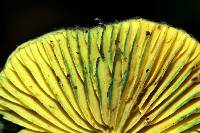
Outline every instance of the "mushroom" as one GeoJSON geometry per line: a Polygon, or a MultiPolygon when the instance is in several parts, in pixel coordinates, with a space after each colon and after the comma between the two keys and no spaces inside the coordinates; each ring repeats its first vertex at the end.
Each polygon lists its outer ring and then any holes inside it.
{"type": "Polygon", "coordinates": [[[119,133],[144,132],[148,133],[157,132],[168,132],[168,133],[200,131],[200,46],[199,42],[183,31],[166,25],[142,19],[131,19],[125,21],[103,25],[89,29],[85,28],[79,29],[61,29],[44,35],[35,39],[26,42],[18,47],[9,57],[4,67],[0,73],[0,112],[3,116],[3,118],[26,128],[19,133],[33,133],[38,132],[61,133],[90,132],[119,133]]]}

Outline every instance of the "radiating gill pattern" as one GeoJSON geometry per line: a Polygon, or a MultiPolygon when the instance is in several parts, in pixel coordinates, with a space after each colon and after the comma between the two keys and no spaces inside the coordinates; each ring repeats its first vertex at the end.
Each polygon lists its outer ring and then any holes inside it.
{"type": "Polygon", "coordinates": [[[57,133],[86,133],[92,132],[115,133],[134,133],[139,132],[143,133],[162,132],[173,133],[186,132],[200,132],[200,43],[183,31],[176,29],[165,24],[161,24],[141,19],[133,19],[125,21],[92,28],[68,29],[63,29],[52,32],[35,39],[26,42],[20,46],[10,55],[4,68],[0,73],[0,113],[5,119],[26,128],[19,133],[36,133],[40,132],[57,133]]]}

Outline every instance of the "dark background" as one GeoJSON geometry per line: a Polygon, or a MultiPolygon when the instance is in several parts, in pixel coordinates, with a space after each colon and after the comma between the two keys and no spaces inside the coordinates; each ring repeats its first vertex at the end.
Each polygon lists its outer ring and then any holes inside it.
{"type": "Polygon", "coordinates": [[[123,0],[112,2],[107,1],[95,0],[89,4],[89,2],[85,3],[84,4],[85,0],[79,1],[70,0],[62,1],[58,0],[52,1],[31,1],[16,2],[8,0],[1,5],[2,14],[1,25],[1,33],[2,35],[0,39],[0,67],[2,67],[6,60],[8,56],[17,46],[26,41],[34,38],[39,36],[43,34],[63,27],[86,26],[95,26],[99,23],[93,19],[100,18],[104,23],[111,22],[132,18],[137,16],[151,20],[160,22],[161,21],[165,22],[175,27],[181,28],[185,30],[199,40],[200,40],[200,33],[199,29],[200,19],[200,0],[171,0],[165,1],[161,0],[157,1],[148,0],[150,1],[140,0],[129,2],[123,0]]]}
{"type": "MultiPolygon", "coordinates": [[[[192,35],[198,40],[200,40],[200,33],[199,29],[200,19],[200,0],[185,0],[151,1],[140,0],[129,2],[123,0],[108,1],[94,0],[90,3],[83,0],[82,1],[74,0],[68,1],[70,0],[62,1],[58,0],[52,1],[23,1],[19,1],[15,2],[10,0],[6,0],[8,1],[1,2],[0,9],[1,16],[0,21],[1,19],[0,54],[0,68],[2,68],[6,60],[9,55],[17,46],[26,41],[34,38],[51,31],[65,27],[87,27],[96,26],[100,23],[94,19],[99,17],[103,23],[108,23],[132,18],[136,17],[140,17],[151,20],[159,22],[165,22],[171,25],[185,30],[192,35]]],[[[7,128],[3,131],[6,133],[12,132],[16,132],[19,128],[9,128],[13,125],[5,121],[4,122],[7,128]]]]}

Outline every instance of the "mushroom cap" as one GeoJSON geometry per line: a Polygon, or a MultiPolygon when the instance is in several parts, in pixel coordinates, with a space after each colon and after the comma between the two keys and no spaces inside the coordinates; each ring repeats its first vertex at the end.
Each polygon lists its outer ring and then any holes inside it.
{"type": "Polygon", "coordinates": [[[156,132],[191,132],[200,131],[200,46],[199,42],[183,31],[164,24],[149,21],[142,19],[132,19],[91,28],[82,28],[60,29],[26,42],[19,46],[9,57],[3,69],[0,73],[0,112],[3,116],[3,118],[26,128],[21,131],[21,133],[49,132],[55,133],[82,132],[87,133],[91,132],[116,133],[145,132],[149,133],[156,132]]]}

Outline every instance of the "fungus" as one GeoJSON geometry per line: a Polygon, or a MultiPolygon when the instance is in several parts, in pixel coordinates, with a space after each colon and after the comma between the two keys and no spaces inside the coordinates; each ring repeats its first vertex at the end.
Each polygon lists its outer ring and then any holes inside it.
{"type": "Polygon", "coordinates": [[[199,82],[200,62],[200,43],[183,31],[166,25],[148,21],[143,19],[132,19],[112,24],[102,25],[88,29],[62,29],[44,35],[36,39],[31,40],[21,45],[10,55],[4,68],[0,73],[0,114],[6,119],[25,128],[20,133],[51,132],[55,133],[94,132],[126,133],[135,132],[145,132],[149,133],[156,132],[184,132],[200,131],[200,86],[199,82]]]}

